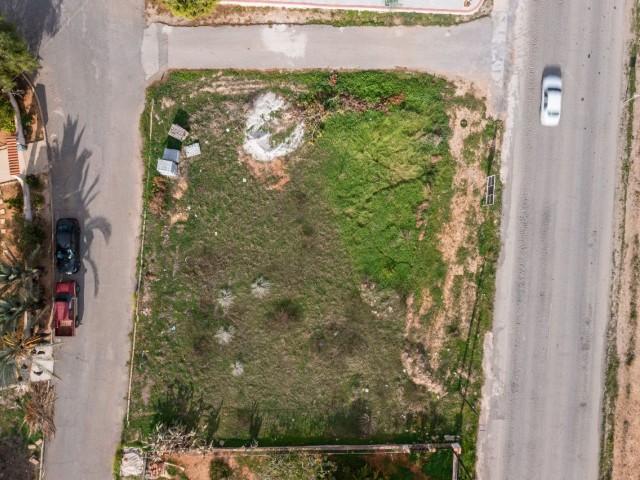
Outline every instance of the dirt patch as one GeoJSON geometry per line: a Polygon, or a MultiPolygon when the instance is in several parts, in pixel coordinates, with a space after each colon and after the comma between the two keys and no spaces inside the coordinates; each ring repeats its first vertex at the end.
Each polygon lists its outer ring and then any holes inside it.
{"type": "Polygon", "coordinates": [[[258,161],[247,155],[239,156],[240,160],[246,164],[253,177],[254,177],[264,184],[266,189],[271,190],[283,190],[290,180],[290,177],[286,170],[286,160],[283,158],[278,158],[271,162],[266,162],[258,161]]]}
{"type": "Polygon", "coordinates": [[[244,466],[240,466],[236,459],[233,455],[206,453],[205,454],[199,453],[193,454],[184,453],[180,454],[173,454],[165,456],[169,463],[178,465],[184,469],[184,474],[191,480],[210,480],[210,475],[209,473],[211,461],[216,459],[223,461],[229,465],[236,476],[233,478],[242,478],[246,480],[258,480],[256,476],[252,473],[244,466]]]}
{"type": "MultiPolygon", "coordinates": [[[[481,204],[478,192],[484,191],[486,176],[481,166],[483,148],[480,144],[478,152],[473,151],[473,147],[464,144],[469,137],[483,131],[487,123],[481,111],[459,106],[450,110],[450,125],[452,133],[449,143],[450,151],[456,162],[456,170],[452,186],[454,193],[451,203],[450,219],[438,235],[439,249],[448,267],[443,287],[443,307],[426,321],[422,321],[429,312],[433,303],[429,291],[423,291],[418,312],[414,295],[408,295],[405,331],[407,346],[402,356],[405,369],[415,383],[426,386],[436,394],[444,394],[444,387],[435,378],[433,374],[440,367],[440,357],[449,333],[467,330],[476,294],[474,276],[478,271],[481,262],[475,230],[482,217],[481,204]]],[[[428,200],[417,209],[417,223],[419,227],[428,221],[424,214],[429,206],[428,200]]],[[[457,92],[465,95],[468,90],[463,88],[457,92]]]]}
{"type": "MultiPolygon", "coordinates": [[[[174,186],[172,193],[173,198],[177,200],[182,199],[188,188],[188,183],[185,177],[185,172],[183,171],[177,182],[174,186]]],[[[184,170],[184,163],[183,168],[184,170]]]]}
{"type": "MultiPolygon", "coordinates": [[[[617,355],[619,363],[618,376],[618,392],[615,409],[612,480],[625,480],[637,477],[640,469],[640,457],[637,452],[640,448],[640,351],[638,347],[638,287],[640,280],[640,219],[638,214],[640,207],[640,163],[637,159],[640,154],[640,139],[635,136],[629,160],[630,165],[624,221],[624,236],[621,240],[625,247],[620,258],[619,287],[615,315],[617,319],[617,355]]],[[[640,103],[635,102],[633,114],[634,118],[640,118],[640,103]]]]}
{"type": "Polygon", "coordinates": [[[215,93],[223,95],[235,95],[250,94],[265,88],[265,83],[256,79],[240,79],[236,77],[229,77],[221,74],[210,83],[189,95],[192,97],[203,92],[215,93]]]}
{"type": "Polygon", "coordinates": [[[189,217],[189,213],[185,211],[180,211],[182,212],[176,212],[171,214],[169,221],[170,225],[172,225],[176,223],[177,222],[182,222],[187,221],[189,217]]]}

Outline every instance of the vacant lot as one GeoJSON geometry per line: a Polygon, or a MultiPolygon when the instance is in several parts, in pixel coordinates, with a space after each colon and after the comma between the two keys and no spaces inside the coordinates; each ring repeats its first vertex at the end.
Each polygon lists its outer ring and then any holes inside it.
{"type": "Polygon", "coordinates": [[[489,328],[493,295],[493,271],[498,249],[497,229],[498,207],[484,207],[486,174],[498,171],[492,148],[498,125],[485,117],[483,102],[441,79],[426,75],[373,72],[351,73],[241,73],[227,72],[173,72],[165,82],[150,89],[141,128],[144,136],[152,135],[145,148],[145,158],[151,159],[151,174],[146,191],[147,217],[138,343],[134,360],[134,385],[128,441],[144,438],[158,424],[200,429],[207,440],[233,445],[256,439],[262,444],[428,440],[454,434],[462,436],[468,462],[472,462],[481,376],[481,335],[489,328]],[[199,140],[203,154],[181,162],[180,178],[167,182],[152,171],[165,146],[180,146],[166,136],[171,123],[180,123],[191,132],[184,144],[199,140]],[[253,111],[257,101],[263,108],[269,101],[284,104],[272,114],[253,111]],[[256,160],[258,147],[276,159],[256,160]],[[247,139],[247,118],[254,120],[247,139]]]}

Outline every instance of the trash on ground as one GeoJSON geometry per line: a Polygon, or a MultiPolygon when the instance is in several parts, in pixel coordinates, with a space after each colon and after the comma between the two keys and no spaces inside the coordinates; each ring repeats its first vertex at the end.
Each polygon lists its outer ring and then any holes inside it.
{"type": "Polygon", "coordinates": [[[170,160],[158,159],[157,167],[157,171],[161,174],[167,177],[178,177],[178,165],[174,162],[170,160]]]}
{"type": "Polygon", "coordinates": [[[144,466],[144,462],[142,458],[142,452],[140,449],[132,448],[125,448],[120,468],[120,475],[124,477],[131,476],[139,476],[143,474],[144,466]]]}
{"type": "Polygon", "coordinates": [[[190,158],[201,154],[200,144],[199,143],[195,143],[185,147],[185,154],[187,158],[190,158]]]}
{"type": "Polygon", "coordinates": [[[165,148],[164,150],[163,159],[175,162],[177,164],[181,163],[180,162],[181,153],[180,150],[175,149],[165,148]]]}
{"type": "Polygon", "coordinates": [[[172,124],[169,131],[169,136],[170,136],[177,139],[178,140],[183,141],[188,135],[188,131],[176,124],[172,124]]]}

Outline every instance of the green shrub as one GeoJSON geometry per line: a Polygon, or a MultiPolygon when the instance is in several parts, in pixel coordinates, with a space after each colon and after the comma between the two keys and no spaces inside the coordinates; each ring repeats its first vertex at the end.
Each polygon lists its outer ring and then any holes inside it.
{"type": "Polygon", "coordinates": [[[229,465],[222,460],[216,459],[211,461],[210,466],[210,480],[227,480],[232,478],[233,472],[229,465]]]}
{"type": "Polygon", "coordinates": [[[5,204],[9,207],[17,211],[22,211],[24,204],[23,195],[20,193],[15,196],[5,199],[5,204]]]}
{"type": "Polygon", "coordinates": [[[11,133],[15,130],[15,123],[14,118],[15,114],[13,108],[9,102],[5,97],[0,97],[0,131],[11,133]]]}
{"type": "Polygon", "coordinates": [[[188,18],[194,18],[206,15],[212,12],[217,3],[217,0],[165,0],[165,5],[176,15],[188,18]]]}
{"type": "Polygon", "coordinates": [[[14,219],[12,224],[13,234],[13,241],[20,252],[27,253],[32,251],[41,246],[45,239],[45,233],[41,227],[34,221],[29,222],[20,217],[14,219]]]}
{"type": "Polygon", "coordinates": [[[33,207],[37,209],[42,207],[44,204],[44,197],[42,194],[36,193],[31,196],[32,203],[31,201],[33,207]]]}
{"type": "Polygon", "coordinates": [[[40,190],[42,187],[42,183],[40,179],[37,175],[32,174],[28,174],[25,179],[25,183],[31,188],[36,190],[40,190]]]}

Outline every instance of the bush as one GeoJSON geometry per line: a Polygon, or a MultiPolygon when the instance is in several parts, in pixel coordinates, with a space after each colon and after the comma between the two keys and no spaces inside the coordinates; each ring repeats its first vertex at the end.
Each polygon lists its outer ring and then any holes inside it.
{"type": "Polygon", "coordinates": [[[23,197],[21,193],[18,193],[16,196],[10,197],[6,199],[5,200],[6,205],[11,208],[17,211],[22,211],[22,210],[24,206],[24,201],[23,197]]]}
{"type": "Polygon", "coordinates": [[[42,183],[40,179],[37,175],[32,174],[28,174],[25,179],[25,183],[31,188],[36,190],[40,190],[42,187],[42,183]]]}
{"type": "Polygon", "coordinates": [[[29,222],[22,218],[17,218],[13,220],[12,228],[13,230],[13,241],[20,252],[27,253],[32,251],[41,246],[45,239],[45,233],[43,230],[35,221],[29,222]]]}
{"type": "Polygon", "coordinates": [[[217,0],[165,0],[166,6],[176,15],[188,18],[194,18],[206,15],[212,12],[217,3],[217,0]]]}
{"type": "Polygon", "coordinates": [[[0,131],[11,133],[15,130],[14,112],[13,108],[9,102],[9,100],[4,97],[0,97],[0,131]]]}
{"type": "Polygon", "coordinates": [[[44,197],[42,194],[36,193],[37,194],[33,194],[31,198],[32,202],[31,202],[33,207],[37,209],[41,208],[44,204],[44,197]]]}
{"type": "Polygon", "coordinates": [[[210,466],[210,480],[227,480],[232,478],[233,472],[229,465],[222,460],[218,459],[211,461],[210,466]]]}

